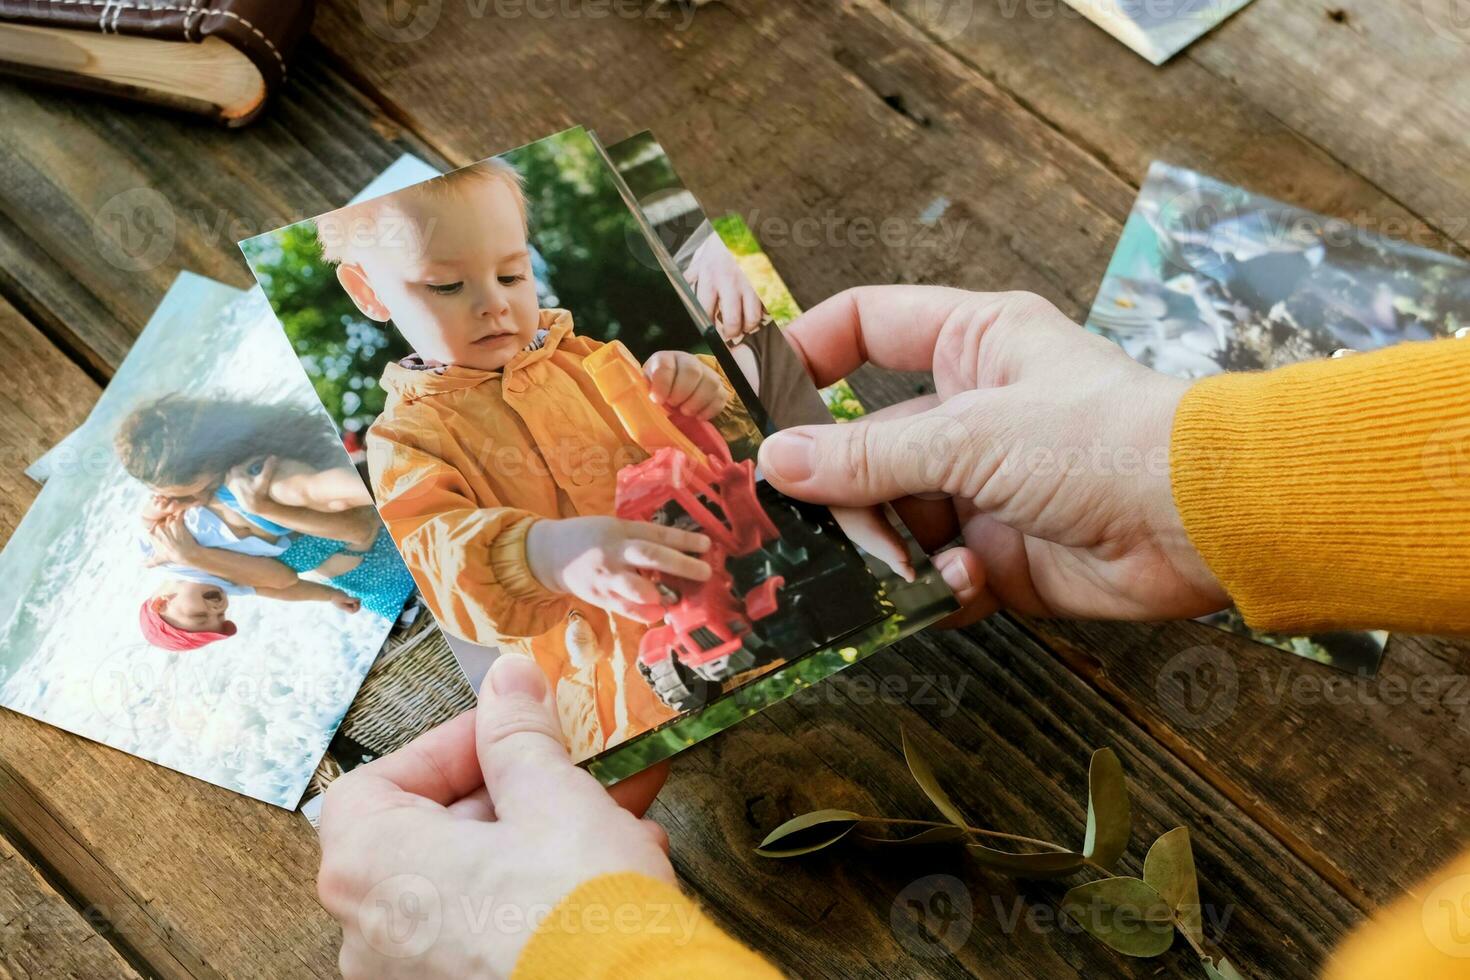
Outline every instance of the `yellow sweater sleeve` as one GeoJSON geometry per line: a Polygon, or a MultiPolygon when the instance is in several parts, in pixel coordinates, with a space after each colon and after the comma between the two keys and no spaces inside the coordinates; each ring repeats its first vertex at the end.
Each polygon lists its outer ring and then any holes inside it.
{"type": "Polygon", "coordinates": [[[1307,363],[1263,373],[1227,374],[1204,380],[1187,391],[1176,415],[1171,450],[1172,489],[1188,536],[1253,628],[1282,632],[1372,627],[1434,633],[1470,633],[1470,374],[1470,340],[1443,340],[1307,363]]]}
{"type": "Polygon", "coordinates": [[[582,885],[560,902],[536,931],[517,963],[512,980],[560,980],[569,976],[592,980],[685,980],[692,977],[751,978],[774,980],[782,976],[773,966],[722,931],[674,886],[642,875],[628,873],[601,876],[582,885]]]}

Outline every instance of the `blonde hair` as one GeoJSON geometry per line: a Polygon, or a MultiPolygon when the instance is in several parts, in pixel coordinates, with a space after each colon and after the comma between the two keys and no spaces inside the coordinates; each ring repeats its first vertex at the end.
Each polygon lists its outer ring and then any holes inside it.
{"type": "Polygon", "coordinates": [[[527,220],[527,209],[521,174],[510,164],[498,158],[491,158],[430,179],[385,196],[344,207],[315,219],[315,229],[323,260],[332,266],[346,261],[350,245],[356,237],[352,232],[374,223],[378,209],[385,202],[415,196],[435,200],[460,194],[471,183],[501,184],[510,191],[517,205],[524,226],[527,220]]]}

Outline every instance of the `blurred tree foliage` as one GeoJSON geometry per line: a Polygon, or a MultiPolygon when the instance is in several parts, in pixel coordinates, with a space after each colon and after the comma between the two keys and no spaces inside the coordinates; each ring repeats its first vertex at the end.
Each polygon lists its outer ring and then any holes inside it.
{"type": "MultiPolygon", "coordinates": [[[[660,349],[707,350],[674,289],[653,259],[600,154],[583,130],[571,130],[501,155],[524,176],[532,241],[541,261],[535,264],[543,302],[571,310],[579,334],[602,340],[621,339],[641,359],[660,349]]],[[[313,223],[305,221],[241,245],[329,414],[347,431],[361,431],[383,410],[384,395],[377,382],[387,364],[411,352],[396,331],[363,317],[337,283],[335,271],[322,261],[313,223]]]]}

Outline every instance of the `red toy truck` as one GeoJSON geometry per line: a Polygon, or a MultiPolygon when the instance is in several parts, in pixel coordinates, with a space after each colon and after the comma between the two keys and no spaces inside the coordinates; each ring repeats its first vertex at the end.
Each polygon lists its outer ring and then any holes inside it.
{"type": "Polygon", "coordinates": [[[705,534],[713,544],[704,556],[713,573],[702,583],[659,573],[650,574],[666,603],[664,623],[647,631],[640,646],[638,667],[662,701],[680,712],[708,703],[732,677],[813,646],[854,625],[855,616],[881,616],[865,564],[846,541],[828,540],[787,503],[764,504],[759,496],[753,460],[734,461],[725,440],[710,423],[661,409],[652,402],[641,367],[621,343],[613,341],[589,356],[583,365],[634,440],[652,457],[618,471],[615,504],[617,517],[679,527],[705,534]],[[826,607],[802,594],[828,593],[826,607]],[[802,595],[786,588],[798,577],[802,595]]]}

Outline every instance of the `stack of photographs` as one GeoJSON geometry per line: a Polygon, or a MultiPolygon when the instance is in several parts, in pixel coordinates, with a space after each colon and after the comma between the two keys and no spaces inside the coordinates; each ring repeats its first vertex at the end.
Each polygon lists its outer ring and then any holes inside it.
{"type": "MultiPolygon", "coordinates": [[[[1110,263],[1088,319],[1088,327],[1119,343],[1133,358],[1163,372],[1194,379],[1228,371],[1266,369],[1334,354],[1449,336],[1470,325],[1470,262],[1261,196],[1186,169],[1157,162],[1152,165],[1110,263]]],[[[1381,631],[1350,631],[1294,637],[1252,632],[1233,609],[1202,620],[1339,669],[1370,674],[1379,666],[1388,635],[1381,631]]]]}
{"type": "Polygon", "coordinates": [[[496,656],[528,656],[546,672],[572,756],[605,782],[617,781],[706,738],[953,611],[954,597],[912,542],[892,568],[882,542],[864,539],[872,524],[784,497],[763,479],[754,460],[762,437],[783,426],[833,421],[833,410],[861,412],[846,385],[818,392],[776,318],[745,274],[761,257],[738,220],[719,222],[738,247],[732,249],[681,182],[662,147],[647,132],[606,148],[584,129],[573,129],[413,186],[243,242],[241,246],[298,359],[350,448],[364,453],[374,499],[429,607],[475,676],[496,656]]]}
{"type": "Polygon", "coordinates": [[[474,705],[474,691],[496,656],[529,656],[545,671],[572,757],[609,784],[666,758],[954,611],[953,594],[891,514],[833,512],[784,497],[765,482],[754,460],[762,438],[781,427],[858,417],[863,409],[845,382],[818,392],[782,332],[798,308],[740,218],[709,219],[650,133],[606,147],[576,128],[447,174],[405,156],[346,207],[240,243],[260,288],[243,292],[183,273],[85,424],[28,471],[45,485],[0,561],[0,704],[240,793],[315,816],[330,781],[474,705]]]}

